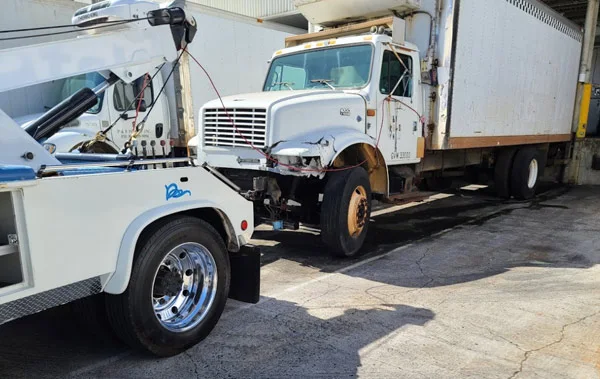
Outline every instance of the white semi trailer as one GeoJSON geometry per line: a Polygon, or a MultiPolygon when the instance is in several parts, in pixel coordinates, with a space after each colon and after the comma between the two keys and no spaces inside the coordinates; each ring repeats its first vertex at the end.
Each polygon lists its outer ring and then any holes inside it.
{"type": "Polygon", "coordinates": [[[320,225],[322,237],[333,253],[350,257],[360,250],[368,228],[372,199],[405,197],[448,176],[462,175],[466,171],[491,173],[499,196],[526,199],[533,197],[543,168],[564,160],[571,134],[582,39],[581,29],[537,0],[389,0],[383,1],[297,0],[296,5],[312,24],[322,26],[323,31],[286,38],[286,48],[275,52],[261,92],[230,96],[207,103],[201,110],[202,127],[198,149],[199,157],[242,186],[253,201],[260,222],[269,221],[276,227],[297,227],[299,223],[320,225]]]}
{"type": "MultiPolygon", "coordinates": [[[[52,153],[79,151],[87,153],[115,153],[121,151],[133,132],[133,120],[142,120],[153,103],[154,109],[141,133],[136,137],[137,145],[135,149],[139,156],[185,156],[187,152],[187,141],[195,135],[199,126],[195,116],[203,104],[212,99],[209,84],[203,72],[184,55],[170,80],[166,80],[171,70],[171,64],[166,64],[158,75],[148,82],[143,93],[141,105],[134,101],[153,72],[130,83],[119,83],[100,95],[97,104],[80,117],[72,121],[55,134],[39,141],[52,153]],[[106,139],[87,145],[101,131],[113,125],[106,134],[106,139]],[[158,97],[158,92],[166,81],[168,86],[162,96],[158,97]],[[88,147],[82,150],[82,144],[88,147]]],[[[263,78],[268,68],[268,61],[273,51],[284,46],[284,38],[299,34],[304,30],[233,14],[185,1],[186,12],[197,20],[198,34],[206,37],[197,43],[189,46],[189,52],[202,61],[225,94],[255,91],[261,88],[263,78]]],[[[104,80],[99,73],[92,72],[68,78],[64,81],[57,101],[61,101],[84,87],[94,87],[104,80]]],[[[14,118],[17,122],[26,128],[43,114],[35,113],[14,118]]],[[[111,1],[102,1],[80,10],[100,8],[111,1]]]]}

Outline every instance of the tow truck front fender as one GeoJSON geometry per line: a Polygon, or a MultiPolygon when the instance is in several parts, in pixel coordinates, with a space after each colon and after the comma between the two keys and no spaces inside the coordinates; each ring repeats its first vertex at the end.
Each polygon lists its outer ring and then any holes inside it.
{"type": "MultiPolygon", "coordinates": [[[[112,294],[120,294],[124,292],[128,285],[132,269],[136,246],[139,239],[143,231],[151,224],[163,218],[181,213],[186,211],[208,209],[216,210],[225,226],[225,228],[233,230],[230,222],[221,210],[214,203],[206,201],[190,201],[166,205],[152,209],[138,216],[129,226],[125,232],[122,239],[118,254],[117,262],[115,271],[107,279],[103,291],[112,294]]],[[[235,232],[232,238],[236,239],[235,232]]]]}

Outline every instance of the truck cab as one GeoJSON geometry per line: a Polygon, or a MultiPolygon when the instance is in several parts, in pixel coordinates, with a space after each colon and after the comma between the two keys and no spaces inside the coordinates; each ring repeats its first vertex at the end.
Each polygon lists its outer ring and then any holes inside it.
{"type": "MultiPolygon", "coordinates": [[[[93,144],[89,153],[116,153],[121,151],[133,132],[133,121],[137,118],[139,124],[153,104],[154,109],[149,116],[141,133],[138,137],[138,155],[143,155],[142,143],[146,145],[146,155],[165,156],[170,154],[171,150],[170,142],[171,134],[169,106],[166,96],[156,96],[163,83],[162,76],[160,72],[152,81],[151,76],[147,74],[128,84],[121,82],[111,87],[98,96],[98,103],[79,118],[64,126],[60,131],[44,140],[40,141],[50,153],[76,152],[84,143],[93,139],[97,133],[106,129],[115,122],[115,124],[107,134],[107,139],[93,144]],[[141,93],[144,88],[142,99],[136,96],[141,93]]],[[[92,72],[65,79],[61,89],[60,98],[65,99],[83,88],[93,88],[106,80],[99,72],[92,72]]],[[[24,129],[37,119],[42,114],[34,114],[21,117],[15,119],[24,129]]]]}
{"type": "MultiPolygon", "coordinates": [[[[387,164],[419,163],[417,141],[422,135],[419,51],[416,46],[410,43],[396,44],[390,36],[376,34],[319,41],[281,50],[274,54],[264,85],[262,93],[238,95],[222,99],[228,112],[223,111],[219,99],[208,103],[202,108],[203,132],[201,136],[201,158],[216,167],[269,171],[275,173],[316,174],[308,169],[324,169],[316,175],[322,177],[338,154],[355,141],[377,148],[387,164]],[[283,165],[277,165],[260,152],[269,147],[271,156],[283,165]]],[[[386,194],[388,189],[379,185],[382,194],[386,194]]]]}

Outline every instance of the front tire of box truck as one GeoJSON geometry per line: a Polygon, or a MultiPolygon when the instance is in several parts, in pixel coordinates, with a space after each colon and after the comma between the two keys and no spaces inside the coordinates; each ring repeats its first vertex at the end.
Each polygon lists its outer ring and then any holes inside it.
{"type": "Polygon", "coordinates": [[[531,147],[524,147],[519,150],[516,155],[514,161],[511,176],[511,190],[512,194],[516,199],[523,200],[528,200],[534,197],[538,185],[540,173],[542,167],[541,163],[542,159],[540,152],[535,148],[531,147]]]}
{"type": "Polygon", "coordinates": [[[329,173],[325,187],[321,209],[321,238],[328,247],[334,256],[349,257],[357,255],[365,240],[369,224],[371,209],[371,189],[368,174],[362,166],[344,171],[329,173]]]}
{"type": "Polygon", "coordinates": [[[179,354],[204,339],[214,327],[222,314],[228,296],[230,281],[230,263],[224,243],[217,231],[208,223],[192,217],[173,217],[153,227],[142,235],[137,246],[129,284],[125,292],[120,295],[108,295],[106,301],[108,315],[111,325],[122,340],[133,347],[164,357],[179,354]]]}

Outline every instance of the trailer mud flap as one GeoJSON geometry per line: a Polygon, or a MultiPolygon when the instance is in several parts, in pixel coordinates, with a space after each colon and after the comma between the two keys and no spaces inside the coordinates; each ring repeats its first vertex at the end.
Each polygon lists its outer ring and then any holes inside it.
{"type": "Polygon", "coordinates": [[[231,278],[229,298],[248,303],[258,303],[260,296],[260,248],[253,246],[243,246],[239,252],[230,254],[231,278]]]}

